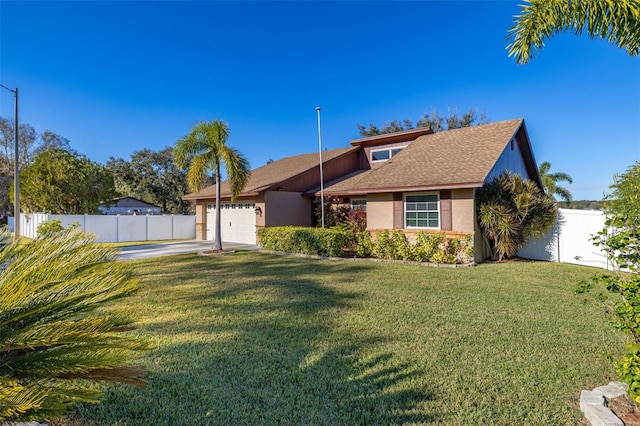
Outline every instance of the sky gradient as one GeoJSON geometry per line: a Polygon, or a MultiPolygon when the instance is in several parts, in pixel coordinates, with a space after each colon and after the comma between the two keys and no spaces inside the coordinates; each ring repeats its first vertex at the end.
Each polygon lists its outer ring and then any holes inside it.
{"type": "MultiPolygon", "coordinates": [[[[359,138],[357,123],[382,125],[396,119],[416,119],[434,109],[445,115],[451,110],[485,112],[492,121],[524,117],[537,162],[550,161],[552,170],[571,174],[575,184],[566,186],[577,199],[600,199],[612,182],[613,173],[620,173],[640,158],[640,59],[629,57],[624,50],[584,35],[561,34],[549,40],[546,47],[527,65],[518,65],[507,56],[505,36],[519,10],[518,1],[378,2],[0,2],[0,84],[20,90],[20,122],[31,124],[39,132],[49,129],[69,139],[73,148],[95,161],[105,163],[111,156],[129,159],[134,151],[146,148],[157,150],[173,145],[199,121],[222,119],[232,128],[228,143],[245,154],[255,169],[269,160],[318,150],[316,106],[321,106],[323,148],[347,147],[350,139],[359,138]]],[[[0,94],[0,116],[13,118],[13,96],[4,89],[0,94]]]]}

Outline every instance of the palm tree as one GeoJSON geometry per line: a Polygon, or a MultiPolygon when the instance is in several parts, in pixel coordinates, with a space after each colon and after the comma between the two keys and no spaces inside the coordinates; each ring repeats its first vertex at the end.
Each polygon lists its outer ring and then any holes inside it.
{"type": "Polygon", "coordinates": [[[539,174],[544,187],[547,194],[552,195],[550,196],[556,195],[568,202],[572,202],[572,195],[568,189],[557,185],[557,182],[561,181],[565,181],[571,184],[573,183],[571,176],[563,172],[553,173],[548,173],[551,167],[551,163],[545,161],[539,165],[539,174]]]}
{"type": "Polygon", "coordinates": [[[557,215],[557,206],[553,199],[545,194],[533,181],[522,178],[518,175],[505,172],[486,184],[478,191],[476,204],[478,223],[483,234],[489,243],[493,260],[502,260],[515,257],[528,238],[542,235],[554,225],[557,215]]]}
{"type": "Polygon", "coordinates": [[[640,0],[564,0],[531,0],[527,4],[522,6],[522,13],[515,16],[515,26],[510,29],[507,37],[509,56],[515,56],[518,64],[526,63],[544,46],[545,40],[560,32],[569,31],[580,35],[584,29],[591,38],[600,38],[627,50],[629,56],[637,56],[640,52],[640,0]]]}
{"type": "Polygon", "coordinates": [[[187,177],[187,182],[190,189],[196,192],[201,189],[208,172],[212,172],[215,180],[216,190],[216,214],[214,250],[222,250],[221,233],[221,210],[220,206],[221,188],[221,165],[224,164],[230,186],[232,202],[244,188],[250,176],[249,161],[238,151],[228,146],[227,141],[229,134],[229,128],[226,122],[217,120],[209,122],[202,122],[193,127],[189,134],[185,136],[176,143],[174,150],[174,157],[178,166],[183,169],[188,166],[187,177]]]}

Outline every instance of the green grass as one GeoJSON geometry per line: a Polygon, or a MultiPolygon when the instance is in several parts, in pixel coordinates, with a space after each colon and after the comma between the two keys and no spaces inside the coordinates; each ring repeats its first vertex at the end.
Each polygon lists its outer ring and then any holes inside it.
{"type": "Polygon", "coordinates": [[[530,424],[549,425],[581,424],[581,415],[576,409],[580,390],[607,383],[614,371],[600,353],[620,348],[620,338],[607,323],[600,308],[572,293],[578,281],[598,272],[589,268],[548,263],[521,262],[481,265],[475,268],[431,268],[412,265],[363,262],[310,260],[248,252],[210,257],[188,255],[133,262],[144,290],[121,303],[140,318],[138,333],[151,339],[156,347],[140,360],[149,372],[147,390],[124,386],[110,386],[101,405],[82,405],[67,424],[98,425],[256,425],[260,424],[369,425],[379,424],[512,425],[530,424]]]}

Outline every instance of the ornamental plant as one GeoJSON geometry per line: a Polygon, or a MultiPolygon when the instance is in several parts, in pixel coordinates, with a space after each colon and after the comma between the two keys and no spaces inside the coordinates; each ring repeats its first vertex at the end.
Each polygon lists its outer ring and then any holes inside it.
{"type": "Polygon", "coordinates": [[[589,291],[595,287],[599,287],[598,299],[605,304],[607,312],[614,327],[626,334],[625,353],[619,358],[610,357],[621,380],[629,385],[629,394],[636,403],[640,403],[640,161],[636,163],[620,176],[614,176],[614,184],[610,187],[612,191],[605,201],[603,211],[606,215],[605,228],[593,238],[594,244],[601,248],[614,268],[613,273],[595,275],[590,283],[581,283],[577,291],[581,293],[589,291]],[[614,293],[616,297],[608,297],[614,293]]]}
{"type": "MultiPolygon", "coordinates": [[[[134,354],[149,347],[148,343],[130,335],[132,321],[112,308],[108,311],[100,309],[110,302],[127,296],[136,291],[137,286],[130,273],[128,264],[116,261],[117,249],[108,246],[95,244],[95,237],[78,229],[68,229],[44,234],[23,246],[8,242],[0,248],[0,420],[16,421],[49,419],[62,415],[76,402],[98,403],[101,393],[96,382],[118,382],[144,386],[142,369],[131,364],[134,354]]],[[[8,241],[7,232],[0,234],[0,240],[8,241]]]]}
{"type": "Polygon", "coordinates": [[[517,174],[512,174],[507,171],[495,178],[480,189],[477,195],[477,214],[479,227],[490,246],[493,260],[499,261],[515,257],[518,251],[529,237],[542,235],[554,225],[557,215],[557,206],[555,200],[550,195],[546,195],[533,181],[524,179],[517,174]]]}

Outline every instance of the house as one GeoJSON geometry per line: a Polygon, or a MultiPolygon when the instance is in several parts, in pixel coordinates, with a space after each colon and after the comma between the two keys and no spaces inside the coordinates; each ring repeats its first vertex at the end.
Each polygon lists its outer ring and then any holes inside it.
{"type": "Polygon", "coordinates": [[[126,196],[113,200],[109,203],[103,203],[98,206],[101,213],[105,215],[152,215],[159,215],[162,213],[160,207],[132,197],[126,196]]]}
{"type": "MultiPolygon", "coordinates": [[[[373,231],[392,228],[401,229],[411,238],[419,231],[444,232],[450,236],[473,235],[477,260],[487,258],[488,251],[475,217],[475,192],[487,182],[507,170],[532,180],[542,187],[524,120],[517,119],[434,133],[424,128],[352,140],[349,147],[323,151],[324,196],[340,197],[344,203],[363,206],[367,213],[367,228],[373,231]]],[[[308,226],[313,224],[313,200],[320,195],[319,157],[318,152],[284,158],[253,170],[248,184],[235,202],[231,203],[228,182],[222,182],[222,240],[256,243],[256,229],[265,226],[295,225],[308,226]]],[[[200,239],[212,239],[215,216],[215,185],[184,197],[196,203],[196,236],[200,239]]]]}

